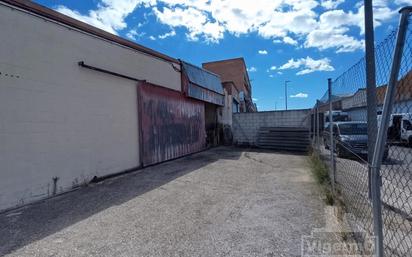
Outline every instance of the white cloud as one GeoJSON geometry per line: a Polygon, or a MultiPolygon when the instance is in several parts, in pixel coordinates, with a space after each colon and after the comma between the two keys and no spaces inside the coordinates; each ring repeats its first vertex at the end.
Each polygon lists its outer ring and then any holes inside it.
{"type": "Polygon", "coordinates": [[[252,66],[253,67],[248,68],[247,71],[250,72],[256,72],[257,70],[257,68],[252,66]]]}
{"type": "Polygon", "coordinates": [[[258,0],[250,1],[228,0],[223,1],[221,0],[202,1],[204,2],[210,2],[209,11],[212,17],[218,21],[230,33],[237,35],[244,34],[250,32],[257,31],[260,26],[270,20],[275,10],[282,8],[284,5],[284,0],[258,0]]]}
{"type": "Polygon", "coordinates": [[[271,78],[273,78],[275,76],[271,74],[271,75],[268,76],[271,78]]]}
{"type": "MultiPolygon", "coordinates": [[[[189,11],[193,8],[199,12],[194,21],[198,29],[194,29],[189,26],[183,25],[191,32],[195,31],[195,36],[203,35],[210,41],[217,42],[223,37],[224,31],[237,36],[251,32],[256,32],[264,38],[270,38],[275,43],[284,43],[299,46],[298,38],[302,40],[304,47],[314,47],[321,50],[333,48],[340,52],[346,52],[355,51],[363,48],[363,42],[352,33],[352,28],[359,28],[361,37],[363,30],[363,5],[355,6],[356,11],[332,10],[338,7],[345,0],[259,0],[249,1],[227,0],[161,0],[170,8],[176,10],[183,9],[189,11]],[[212,32],[206,32],[203,27],[207,24],[214,24],[212,32]],[[320,4],[326,11],[320,15],[319,8],[320,4]]],[[[388,7],[387,0],[374,1],[375,21],[376,27],[393,16],[395,12],[388,7]]],[[[167,8],[164,10],[157,15],[167,12],[167,8]]]]}
{"type": "Polygon", "coordinates": [[[91,15],[83,15],[79,12],[75,10],[72,10],[64,6],[59,6],[55,9],[59,12],[66,15],[96,27],[111,33],[113,34],[117,34],[116,30],[110,25],[104,21],[94,16],[92,18],[91,15]]]}
{"type": "Polygon", "coordinates": [[[307,98],[308,96],[308,94],[306,93],[298,93],[294,95],[290,95],[291,98],[307,98]]]}
{"type": "Polygon", "coordinates": [[[158,36],[159,39],[164,39],[170,37],[172,37],[176,35],[176,32],[173,30],[171,30],[171,31],[164,34],[158,36]]]}
{"type": "Polygon", "coordinates": [[[126,33],[126,37],[132,40],[136,40],[136,39],[141,37],[145,35],[147,33],[143,32],[139,33],[136,29],[132,29],[126,33]]]}
{"type": "MultiPolygon", "coordinates": [[[[178,27],[186,29],[186,35],[189,40],[195,41],[202,40],[208,42],[218,42],[224,38],[225,32],[237,36],[253,32],[264,38],[270,39],[275,43],[283,43],[297,46],[302,43],[301,47],[313,47],[321,50],[334,49],[338,52],[349,52],[358,50],[363,48],[362,36],[364,28],[363,15],[363,6],[360,0],[348,11],[337,9],[344,0],[258,0],[250,1],[228,0],[99,0],[96,9],[84,14],[63,6],[56,7],[58,11],[115,34],[127,28],[126,19],[137,8],[144,6],[149,8],[160,23],[167,25],[173,30],[178,27]]],[[[376,0],[374,6],[375,26],[379,26],[396,16],[396,6],[389,0],[376,0]]],[[[396,5],[411,3],[411,0],[395,0],[396,5]]]]}
{"type": "Polygon", "coordinates": [[[256,98],[252,98],[253,103],[254,102],[257,102],[259,100],[256,98]]]}
{"type": "Polygon", "coordinates": [[[127,24],[124,19],[129,15],[139,6],[143,5],[147,6],[154,3],[157,0],[100,0],[96,10],[92,10],[87,14],[82,14],[76,10],[72,10],[62,5],[58,6],[56,9],[57,11],[76,19],[97,27],[113,34],[117,34],[117,31],[127,28],[127,24]]]}
{"type": "Polygon", "coordinates": [[[157,40],[156,39],[156,37],[155,37],[151,35],[150,37],[149,35],[149,39],[153,41],[157,40]]]}
{"type": "Polygon", "coordinates": [[[224,30],[217,22],[212,22],[208,20],[207,14],[197,9],[190,7],[185,9],[178,7],[173,9],[166,7],[161,11],[156,6],[153,10],[159,21],[172,27],[184,27],[188,29],[187,38],[192,41],[197,41],[202,38],[209,42],[216,42],[223,38],[223,34],[224,30]]]}
{"type": "MultiPolygon", "coordinates": [[[[363,5],[360,1],[356,11],[330,10],[323,13],[319,16],[318,26],[307,35],[304,45],[306,47],[314,47],[322,50],[332,48],[337,49],[337,52],[350,52],[365,48],[363,40],[358,39],[353,35],[349,35],[350,28],[354,27],[360,29],[360,35],[364,35],[364,9],[363,5]]],[[[389,9],[387,0],[382,0],[380,1],[374,1],[374,26],[377,27],[382,25],[382,23],[391,19],[396,16],[396,10],[389,9]]]]}
{"type": "Polygon", "coordinates": [[[357,26],[355,25],[363,26],[359,20],[360,16],[352,13],[347,13],[342,10],[331,10],[320,15],[317,28],[308,33],[304,46],[307,47],[314,47],[322,50],[332,48],[337,49],[337,52],[352,52],[363,48],[363,41],[359,40],[352,36],[346,35],[349,31],[349,26],[357,26]]]}
{"type": "Polygon", "coordinates": [[[300,71],[295,74],[298,75],[302,75],[311,73],[317,71],[333,71],[334,67],[330,65],[330,59],[326,58],[315,60],[308,56],[308,57],[295,60],[293,58],[291,59],[286,63],[280,67],[279,68],[280,70],[293,69],[301,69],[300,71]]]}
{"type": "Polygon", "coordinates": [[[395,3],[399,5],[412,5],[412,0],[395,0],[395,3]]]}
{"type": "Polygon", "coordinates": [[[288,36],[287,36],[283,38],[283,42],[287,44],[293,45],[297,46],[295,45],[298,45],[298,41],[297,41],[292,38],[288,36]]]}
{"type": "Polygon", "coordinates": [[[133,29],[129,31],[126,35],[127,38],[134,40],[136,40],[136,35],[137,37],[138,33],[135,29],[133,29]]]}
{"type": "Polygon", "coordinates": [[[283,73],[284,72],[278,71],[277,74],[282,75],[283,73]]]}
{"type": "Polygon", "coordinates": [[[287,36],[291,38],[291,35],[304,35],[310,32],[316,25],[316,12],[309,10],[299,10],[301,11],[281,12],[274,12],[274,16],[269,19],[267,23],[261,25],[258,29],[258,34],[264,38],[278,38],[284,41],[283,38],[287,36]]]}
{"type": "Polygon", "coordinates": [[[267,55],[268,53],[268,51],[266,50],[260,50],[257,52],[261,55],[267,55]]]}
{"type": "Polygon", "coordinates": [[[321,0],[321,6],[325,8],[326,9],[333,9],[337,8],[340,4],[344,2],[346,0],[321,0]]]}
{"type": "Polygon", "coordinates": [[[323,50],[331,48],[336,48],[338,53],[343,52],[352,52],[361,49],[363,49],[364,43],[363,41],[355,39],[354,37],[343,34],[348,30],[344,29],[319,29],[315,30],[308,34],[306,41],[304,45],[306,47],[314,47],[323,50]]]}
{"type": "Polygon", "coordinates": [[[271,70],[273,71],[277,69],[277,67],[275,66],[271,66],[270,69],[271,70]]]}

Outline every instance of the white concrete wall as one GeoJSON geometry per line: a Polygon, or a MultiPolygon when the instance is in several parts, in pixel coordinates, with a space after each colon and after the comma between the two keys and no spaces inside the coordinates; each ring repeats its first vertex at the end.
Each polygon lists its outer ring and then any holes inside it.
{"type": "Polygon", "coordinates": [[[348,111],[347,112],[349,116],[351,121],[366,121],[367,119],[367,112],[366,108],[355,108],[348,111]]]}
{"type": "Polygon", "coordinates": [[[274,111],[261,112],[249,113],[233,113],[233,123],[232,127],[233,135],[233,142],[236,144],[244,144],[255,145],[257,140],[257,135],[260,127],[305,127],[309,128],[310,122],[309,117],[310,113],[310,109],[303,110],[274,111]]]}
{"type": "MultiPolygon", "coordinates": [[[[346,111],[349,115],[350,119],[353,121],[367,121],[367,112],[366,105],[365,107],[348,109],[349,110],[343,110],[346,111]]],[[[412,113],[412,101],[411,100],[407,101],[395,102],[393,106],[392,113],[412,113]]],[[[383,107],[384,106],[381,105],[377,106],[377,111],[383,111],[383,107]]]]}
{"type": "Polygon", "coordinates": [[[366,89],[362,90],[360,90],[356,92],[353,96],[342,99],[342,109],[346,109],[351,108],[366,106],[367,103],[366,98],[367,100],[366,93],[366,89]]]}
{"type": "Polygon", "coordinates": [[[225,105],[221,107],[218,108],[219,111],[217,112],[219,113],[218,118],[218,122],[223,125],[227,125],[232,126],[232,111],[233,97],[230,93],[229,95],[226,89],[224,89],[224,93],[225,95],[224,99],[225,101],[225,105]]]}
{"type": "Polygon", "coordinates": [[[95,177],[120,172],[140,165],[137,108],[137,91],[135,82],[79,67],[77,63],[82,60],[89,64],[131,76],[144,79],[152,83],[178,90],[180,90],[180,73],[173,70],[171,64],[126,48],[65,27],[20,11],[13,10],[0,4],[0,177],[0,210],[31,202],[51,195],[53,190],[53,177],[58,177],[57,192],[64,192],[95,177]]]}

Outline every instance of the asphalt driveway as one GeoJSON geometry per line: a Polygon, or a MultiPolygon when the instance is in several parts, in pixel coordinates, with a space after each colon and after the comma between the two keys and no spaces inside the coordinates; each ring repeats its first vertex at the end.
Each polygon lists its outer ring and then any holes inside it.
{"type": "Polygon", "coordinates": [[[306,156],[268,152],[228,147],[221,147],[144,169],[140,171],[91,185],[61,196],[0,215],[0,255],[19,256],[170,256],[300,256],[302,235],[309,235],[313,229],[324,226],[324,207],[318,188],[310,174],[306,156]]]}

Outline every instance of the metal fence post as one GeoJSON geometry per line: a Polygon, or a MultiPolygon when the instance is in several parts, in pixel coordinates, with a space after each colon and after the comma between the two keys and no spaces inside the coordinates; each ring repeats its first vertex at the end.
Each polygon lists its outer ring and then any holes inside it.
{"type": "Polygon", "coordinates": [[[320,130],[320,123],[319,106],[319,100],[317,100],[317,121],[316,132],[316,136],[317,140],[316,141],[316,146],[319,153],[320,150],[319,134],[320,130]]]}
{"type": "Polygon", "coordinates": [[[318,149],[317,148],[317,131],[318,121],[318,117],[317,112],[318,114],[318,104],[316,101],[315,110],[314,117],[315,121],[314,128],[314,146],[317,152],[318,149]]]}
{"type": "Polygon", "coordinates": [[[312,141],[313,147],[316,151],[315,147],[316,149],[316,114],[317,108],[316,103],[313,108],[313,114],[312,118],[313,122],[312,131],[312,141]]]}
{"type": "Polygon", "coordinates": [[[395,95],[397,82],[399,74],[403,51],[405,42],[406,32],[408,27],[409,15],[412,11],[412,6],[411,6],[400,9],[401,16],[392,63],[391,71],[384,103],[382,117],[377,136],[371,168],[372,174],[372,197],[373,213],[374,233],[376,238],[375,245],[376,257],[384,257],[383,238],[382,206],[381,197],[381,182],[380,169],[385,148],[386,147],[387,133],[395,95]]]}
{"type": "MultiPolygon", "coordinates": [[[[367,123],[368,143],[367,141],[368,149],[368,163],[371,164],[372,160],[371,156],[373,156],[374,151],[377,128],[376,84],[376,77],[375,54],[374,29],[373,22],[373,15],[372,0],[365,0],[364,10],[365,18],[365,50],[366,72],[366,81],[367,119],[367,123]]],[[[371,198],[371,170],[369,166],[368,173],[368,178],[369,198],[371,198]]]]}
{"type": "Polygon", "coordinates": [[[329,77],[328,82],[328,89],[329,109],[329,129],[330,143],[329,147],[330,153],[330,165],[332,172],[331,183],[332,187],[332,191],[335,193],[336,172],[336,169],[334,157],[334,149],[335,142],[334,144],[333,127],[333,115],[332,110],[333,112],[332,92],[332,81],[329,77]]]}
{"type": "Polygon", "coordinates": [[[317,103],[316,103],[314,111],[314,131],[313,135],[314,141],[314,147],[316,150],[317,152],[317,137],[316,139],[317,133],[317,122],[318,124],[317,117],[318,119],[317,114],[317,103]]]}

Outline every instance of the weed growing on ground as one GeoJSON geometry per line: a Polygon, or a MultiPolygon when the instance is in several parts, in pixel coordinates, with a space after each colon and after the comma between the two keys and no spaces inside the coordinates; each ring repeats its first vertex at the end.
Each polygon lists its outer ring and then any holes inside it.
{"type": "Polygon", "coordinates": [[[317,153],[313,152],[309,155],[309,160],[310,166],[312,173],[318,184],[319,184],[324,195],[324,199],[327,205],[334,205],[335,202],[333,194],[331,188],[331,181],[329,175],[328,169],[324,163],[322,161],[317,153]]]}

